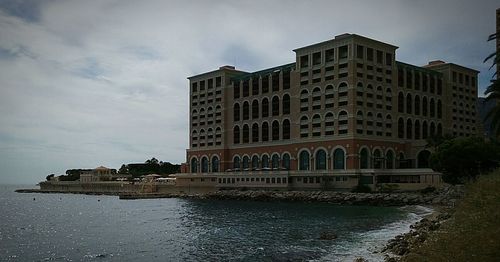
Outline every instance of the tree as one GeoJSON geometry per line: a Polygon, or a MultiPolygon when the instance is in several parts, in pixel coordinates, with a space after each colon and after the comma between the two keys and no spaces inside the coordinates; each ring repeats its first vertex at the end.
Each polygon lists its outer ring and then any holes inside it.
{"type": "Polygon", "coordinates": [[[129,174],[129,169],[127,165],[123,164],[122,165],[118,171],[119,174],[129,174]]]}
{"type": "Polygon", "coordinates": [[[46,179],[48,181],[50,181],[55,175],[56,174],[51,174],[47,176],[46,179]]]}
{"type": "Polygon", "coordinates": [[[498,167],[500,162],[500,145],[495,142],[486,142],[483,138],[474,137],[470,138],[457,138],[445,141],[437,147],[436,151],[431,154],[430,161],[431,167],[435,170],[443,173],[443,181],[454,184],[458,183],[462,183],[468,180],[474,179],[479,175],[498,167]]]}
{"type": "MultiPolygon", "coordinates": [[[[499,83],[497,72],[495,72],[490,83],[485,92],[486,97],[485,102],[492,100],[497,101],[500,99],[500,81],[499,83]]],[[[486,114],[486,119],[491,119],[491,124],[496,136],[500,136],[500,104],[496,102],[496,105],[486,114]]],[[[485,63],[490,60],[492,60],[492,64],[489,70],[498,64],[500,56],[495,51],[487,57],[483,62],[485,63]]],[[[497,33],[488,36],[488,41],[496,40],[497,36],[497,33]]]]}

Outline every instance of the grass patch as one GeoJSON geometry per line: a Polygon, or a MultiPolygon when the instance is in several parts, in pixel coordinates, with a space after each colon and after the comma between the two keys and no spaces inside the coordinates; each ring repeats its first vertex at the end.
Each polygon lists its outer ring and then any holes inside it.
{"type": "Polygon", "coordinates": [[[500,261],[500,169],[490,174],[479,177],[475,182],[466,185],[466,194],[462,201],[459,203],[452,216],[439,230],[429,236],[429,238],[424,243],[402,260],[405,261],[500,261]]]}

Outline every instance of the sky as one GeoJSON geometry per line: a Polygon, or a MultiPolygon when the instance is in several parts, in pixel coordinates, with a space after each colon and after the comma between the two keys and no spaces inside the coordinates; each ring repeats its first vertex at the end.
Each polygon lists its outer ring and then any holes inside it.
{"type": "Polygon", "coordinates": [[[493,72],[482,60],[494,50],[494,42],[486,42],[488,35],[495,32],[495,9],[500,7],[496,1],[444,0],[397,1],[393,0],[321,1],[218,1],[46,0],[1,0],[0,5],[0,184],[34,184],[52,173],[59,175],[72,168],[92,168],[102,165],[117,169],[124,163],[142,162],[153,157],[173,163],[184,163],[189,139],[188,127],[189,93],[187,77],[215,69],[223,65],[233,65],[243,71],[255,71],[295,61],[293,49],[333,38],[341,33],[355,33],[398,46],[396,60],[416,65],[424,65],[433,60],[443,60],[479,70],[479,94],[483,93],[493,72]]]}

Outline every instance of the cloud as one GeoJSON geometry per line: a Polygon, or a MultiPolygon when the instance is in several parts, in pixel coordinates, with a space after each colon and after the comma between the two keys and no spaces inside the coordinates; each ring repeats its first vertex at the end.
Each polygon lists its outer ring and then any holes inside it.
{"type": "Polygon", "coordinates": [[[35,182],[50,173],[62,173],[69,168],[105,165],[117,168],[123,163],[142,161],[152,157],[177,163],[185,161],[185,150],[188,146],[188,76],[216,69],[222,65],[231,64],[242,70],[255,71],[295,61],[293,49],[328,39],[345,32],[356,33],[399,46],[398,60],[422,66],[430,60],[440,59],[481,70],[481,90],[489,78],[488,65],[481,64],[483,59],[495,46],[484,39],[494,30],[494,12],[496,2],[484,1],[480,4],[463,1],[384,1],[380,2],[366,1],[219,1],[215,2],[195,1],[119,1],[113,0],[91,1],[20,1],[8,0],[0,3],[0,175],[0,183],[35,182]]]}

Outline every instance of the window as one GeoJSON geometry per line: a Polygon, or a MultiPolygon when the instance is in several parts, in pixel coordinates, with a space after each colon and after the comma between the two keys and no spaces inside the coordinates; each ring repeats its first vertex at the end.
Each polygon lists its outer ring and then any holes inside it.
{"type": "Polygon", "coordinates": [[[262,110],[261,114],[262,112],[262,117],[265,118],[263,117],[268,117],[269,115],[269,102],[267,98],[264,98],[262,101],[262,110]]]}
{"type": "Polygon", "coordinates": [[[363,59],[364,57],[364,47],[361,45],[357,45],[356,53],[356,57],[359,59],[363,59]]]}
{"type": "Polygon", "coordinates": [[[345,169],[345,154],[343,149],[337,148],[334,152],[333,170],[334,169],[345,169]]]}
{"type": "Polygon", "coordinates": [[[249,95],[249,79],[245,79],[247,80],[243,80],[243,97],[248,97],[249,95]]]}
{"type": "Polygon", "coordinates": [[[192,157],[190,166],[191,170],[191,173],[197,173],[198,166],[198,162],[197,158],[193,158],[192,157]]]}
{"type": "Polygon", "coordinates": [[[434,99],[431,98],[430,103],[430,117],[435,117],[435,104],[434,99]]]}
{"type": "Polygon", "coordinates": [[[313,66],[316,65],[322,64],[321,63],[321,52],[315,52],[317,53],[313,53],[313,58],[312,56],[313,61],[311,62],[313,62],[313,66]]]}
{"type": "Polygon", "coordinates": [[[192,92],[197,92],[197,83],[195,82],[193,83],[192,84],[192,92]]]}
{"type": "Polygon", "coordinates": [[[279,122],[275,120],[274,122],[273,120],[272,127],[272,140],[275,141],[279,140],[279,132],[280,134],[279,126],[279,122]]]}
{"type": "Polygon", "coordinates": [[[208,159],[207,157],[203,157],[201,161],[201,172],[203,173],[207,173],[208,171],[208,159]]]}
{"type": "Polygon", "coordinates": [[[420,113],[420,99],[418,95],[416,95],[414,99],[415,100],[414,104],[415,102],[414,107],[415,105],[414,111],[415,115],[419,115],[420,113]]]}
{"type": "Polygon", "coordinates": [[[328,62],[326,63],[331,62],[335,60],[334,55],[335,53],[333,48],[331,49],[329,49],[325,51],[325,61],[328,62]]]}
{"type": "Polygon", "coordinates": [[[285,139],[290,139],[290,121],[287,119],[286,118],[283,122],[282,127],[283,128],[282,133],[282,138],[285,139]]]}
{"type": "Polygon", "coordinates": [[[257,100],[254,100],[252,103],[252,119],[260,118],[259,117],[259,104],[257,100]]]}
{"type": "Polygon", "coordinates": [[[252,170],[257,170],[259,167],[259,157],[255,155],[252,158],[252,170]]]}
{"type": "Polygon", "coordinates": [[[308,152],[304,150],[300,153],[299,158],[299,170],[309,170],[309,159],[310,157],[309,152],[308,152]]]}
{"type": "Polygon", "coordinates": [[[266,123],[265,121],[262,125],[262,141],[269,141],[269,129],[267,121],[266,123]]]}
{"type": "Polygon", "coordinates": [[[246,100],[243,105],[243,120],[248,120],[249,118],[249,104],[246,100]]]}
{"type": "Polygon", "coordinates": [[[284,153],[286,154],[283,154],[282,159],[282,164],[283,168],[287,169],[288,171],[290,168],[290,155],[288,153],[284,153]]]}
{"type": "Polygon", "coordinates": [[[272,75],[272,91],[275,92],[279,91],[280,72],[278,71],[279,72],[274,72],[272,75]]]}
{"type": "Polygon", "coordinates": [[[361,169],[365,169],[369,168],[369,154],[367,149],[365,148],[363,148],[360,152],[360,167],[361,169]]]}
{"type": "Polygon", "coordinates": [[[308,55],[303,55],[305,56],[301,56],[300,59],[300,67],[303,68],[307,68],[309,65],[309,59],[308,55]]]}
{"type": "Polygon", "coordinates": [[[423,97],[422,102],[422,114],[423,116],[427,116],[428,107],[427,98],[425,97],[423,97]]]}
{"type": "Polygon", "coordinates": [[[415,120],[414,134],[415,138],[414,136],[415,139],[420,139],[420,124],[419,120],[415,120]]]}
{"type": "Polygon", "coordinates": [[[412,98],[410,94],[407,94],[406,101],[406,113],[408,114],[412,114],[412,98]]]}
{"type": "Polygon", "coordinates": [[[216,82],[215,80],[216,86],[216,87],[220,87],[222,84],[222,79],[219,75],[219,77],[216,77],[216,82]]]}
{"type": "Polygon", "coordinates": [[[426,139],[428,136],[428,126],[426,121],[423,121],[422,128],[422,139],[426,139]]]}
{"type": "Polygon", "coordinates": [[[315,161],[315,166],[316,170],[326,170],[326,152],[323,150],[321,149],[316,152],[315,161]]]}
{"type": "Polygon", "coordinates": [[[258,142],[259,140],[259,127],[257,123],[254,123],[252,126],[252,142],[258,142]]]}
{"type": "Polygon", "coordinates": [[[269,156],[267,155],[263,155],[262,158],[261,164],[262,168],[269,168],[269,156]]]}
{"type": "Polygon", "coordinates": [[[369,61],[373,61],[374,51],[372,48],[367,48],[367,60],[369,61]]]}
{"type": "Polygon", "coordinates": [[[250,160],[248,156],[244,156],[243,159],[243,161],[242,166],[243,170],[248,170],[249,166],[249,164],[250,160]]]}
{"type": "Polygon", "coordinates": [[[339,59],[346,59],[348,56],[348,46],[347,45],[339,47],[339,59]]]}
{"type": "Polygon", "coordinates": [[[259,93],[259,81],[258,77],[254,77],[253,79],[252,77],[252,95],[258,95],[259,93]]]}
{"type": "Polygon", "coordinates": [[[385,62],[387,66],[392,66],[392,54],[390,53],[386,53],[386,58],[385,62]]]}
{"type": "Polygon", "coordinates": [[[301,137],[308,137],[309,133],[309,121],[307,116],[302,116],[300,122],[300,131],[301,137]]]}
{"type": "Polygon", "coordinates": [[[272,115],[274,116],[278,116],[279,114],[279,99],[276,95],[274,98],[273,96],[272,103],[272,115]]]}
{"type": "Polygon", "coordinates": [[[406,132],[406,138],[408,139],[412,139],[412,123],[411,119],[407,119],[406,132]]]}
{"type": "Polygon", "coordinates": [[[283,114],[285,115],[290,114],[290,96],[287,94],[286,93],[283,97],[282,104],[283,104],[282,106],[283,114]]]}
{"type": "Polygon", "coordinates": [[[390,151],[387,151],[386,156],[386,168],[389,169],[393,169],[394,167],[394,152],[392,150],[388,150],[390,151]]]}
{"type": "Polygon", "coordinates": [[[404,113],[404,97],[403,93],[400,92],[398,95],[398,112],[400,113],[404,113]]]}
{"type": "Polygon", "coordinates": [[[398,138],[399,138],[403,139],[404,137],[404,120],[401,118],[399,118],[398,121],[398,138]]]}
{"type": "Polygon", "coordinates": [[[240,82],[238,81],[233,83],[234,85],[234,99],[240,98],[240,82]]]}
{"type": "Polygon", "coordinates": [[[217,156],[213,156],[215,157],[212,157],[211,170],[213,172],[219,172],[219,158],[217,156]]]}
{"type": "Polygon", "coordinates": [[[266,75],[262,77],[262,93],[268,93],[269,91],[269,75],[266,75]]]}
{"type": "Polygon", "coordinates": [[[283,71],[283,88],[284,90],[289,89],[291,84],[290,81],[290,72],[288,69],[287,71],[283,71]]]}
{"type": "Polygon", "coordinates": [[[383,61],[383,52],[378,50],[376,51],[377,55],[377,61],[375,61],[379,64],[382,64],[383,63],[382,59],[383,61]]]}
{"type": "Polygon", "coordinates": [[[279,155],[275,154],[272,157],[272,169],[279,169],[279,155]]]}
{"type": "Polygon", "coordinates": [[[233,159],[233,169],[240,169],[240,161],[241,161],[239,156],[235,156],[233,159]]]}
{"type": "Polygon", "coordinates": [[[239,126],[235,126],[233,129],[233,140],[234,144],[239,144],[240,142],[240,130],[239,126]]]}
{"type": "Polygon", "coordinates": [[[249,143],[249,126],[245,124],[243,127],[243,143],[249,143]]]}

